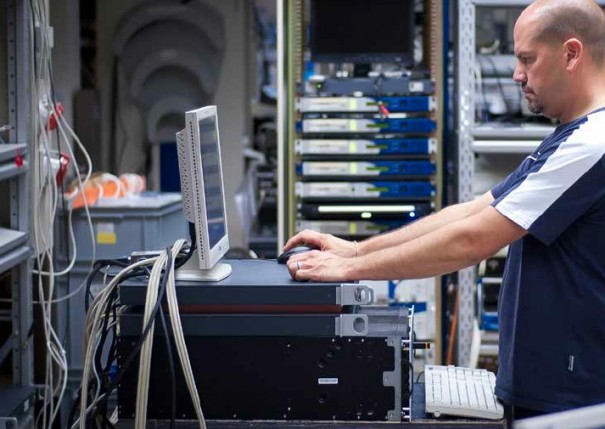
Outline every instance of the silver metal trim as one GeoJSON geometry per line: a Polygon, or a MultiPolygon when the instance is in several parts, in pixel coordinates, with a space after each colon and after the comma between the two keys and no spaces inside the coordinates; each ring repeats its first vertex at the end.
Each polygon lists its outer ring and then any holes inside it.
{"type": "Polygon", "coordinates": [[[368,327],[369,323],[367,315],[363,314],[343,314],[335,317],[335,335],[343,337],[365,337],[368,333],[368,327]]]}
{"type": "MultiPolygon", "coordinates": [[[[6,31],[7,38],[8,110],[8,119],[11,126],[9,133],[9,142],[31,144],[30,138],[33,130],[31,93],[29,84],[31,67],[30,66],[30,10],[26,1],[9,0],[5,2],[7,20],[6,31]]],[[[24,246],[0,257],[0,272],[12,268],[11,275],[12,310],[13,368],[13,384],[23,386],[31,386],[33,368],[32,347],[27,338],[33,320],[30,249],[24,246]]],[[[29,173],[26,167],[10,179],[10,229],[28,232],[31,224],[29,205],[29,173]]],[[[9,170],[4,173],[13,173],[9,170]]]]}
{"type": "MultiPolygon", "coordinates": [[[[458,4],[458,33],[457,80],[457,93],[460,105],[457,116],[458,134],[458,202],[472,201],[473,197],[474,154],[472,150],[475,104],[474,96],[475,38],[475,6],[471,0],[461,0],[458,4]]],[[[474,279],[474,266],[458,271],[458,280],[459,290],[458,297],[459,303],[458,344],[458,365],[463,366],[468,366],[472,336],[474,309],[474,295],[473,291],[474,279]]]]}
{"type": "Polygon", "coordinates": [[[402,421],[402,399],[401,401],[402,394],[401,390],[402,388],[400,380],[401,380],[401,356],[402,350],[399,338],[386,338],[385,340],[388,346],[393,347],[395,367],[393,371],[385,371],[383,374],[383,385],[386,386],[393,387],[395,391],[395,400],[394,409],[387,412],[387,419],[390,421],[402,421]]]}
{"type": "Polygon", "coordinates": [[[374,301],[374,291],[372,288],[365,285],[355,284],[344,284],[338,289],[340,293],[337,296],[337,304],[344,305],[363,305],[372,304],[374,301]]]}
{"type": "Polygon", "coordinates": [[[488,154],[503,154],[507,153],[516,154],[528,154],[534,151],[538,147],[541,142],[540,140],[474,140],[472,144],[472,149],[475,153],[488,154]]]}

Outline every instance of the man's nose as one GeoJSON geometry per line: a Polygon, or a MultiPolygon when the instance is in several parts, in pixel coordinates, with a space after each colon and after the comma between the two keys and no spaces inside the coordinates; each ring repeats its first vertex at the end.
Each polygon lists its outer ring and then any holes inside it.
{"type": "Polygon", "coordinates": [[[513,79],[515,82],[522,83],[526,81],[526,75],[525,73],[519,65],[516,65],[515,69],[513,73],[513,79]]]}

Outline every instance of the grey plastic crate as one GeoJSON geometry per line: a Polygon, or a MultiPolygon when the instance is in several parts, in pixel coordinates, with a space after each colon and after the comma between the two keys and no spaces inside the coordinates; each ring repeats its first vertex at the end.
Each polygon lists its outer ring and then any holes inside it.
{"type": "MultiPolygon", "coordinates": [[[[80,291],[66,302],[62,303],[57,306],[57,311],[59,315],[59,327],[58,332],[61,334],[65,333],[67,337],[65,342],[70,376],[80,381],[84,360],[84,351],[83,347],[84,339],[84,330],[86,314],[85,311],[85,290],[83,286],[80,291]],[[67,327],[63,326],[67,322],[67,327]]],[[[57,283],[59,296],[64,296],[68,293],[72,293],[84,283],[89,273],[90,267],[90,263],[77,263],[73,268],[69,275],[57,283]]],[[[96,294],[102,285],[103,278],[100,274],[91,288],[96,294]]]]}
{"type": "MultiPolygon", "coordinates": [[[[172,193],[155,193],[125,200],[105,200],[104,205],[91,207],[90,212],[94,233],[97,240],[96,259],[113,259],[128,255],[134,251],[163,249],[171,245],[180,238],[188,239],[188,226],[182,212],[181,194],[172,193]]],[[[83,347],[85,316],[85,294],[83,289],[68,301],[58,305],[56,314],[59,334],[66,334],[67,353],[71,383],[79,381],[83,364],[83,347]]],[[[78,210],[73,213],[73,225],[77,248],[76,263],[68,277],[59,278],[57,284],[58,296],[63,296],[76,290],[86,279],[89,273],[93,256],[93,249],[85,210],[78,210]]],[[[67,266],[68,256],[65,247],[65,235],[58,240],[57,248],[60,265],[67,266]]],[[[93,292],[101,286],[102,276],[92,286],[93,292]]],[[[70,255],[74,253],[71,247],[70,255]]]]}
{"type": "MultiPolygon", "coordinates": [[[[163,194],[145,194],[139,197],[120,200],[105,200],[102,206],[89,207],[96,243],[96,252],[95,259],[110,259],[128,255],[133,251],[162,249],[173,244],[178,238],[188,238],[188,227],[182,212],[181,195],[176,193],[165,193],[163,194]]],[[[85,211],[81,209],[73,212],[73,225],[77,248],[77,262],[93,260],[93,248],[87,219],[85,211]]],[[[65,238],[59,240],[58,253],[60,260],[69,260],[65,245],[65,238]]],[[[69,248],[70,256],[74,250],[69,248]]]]}

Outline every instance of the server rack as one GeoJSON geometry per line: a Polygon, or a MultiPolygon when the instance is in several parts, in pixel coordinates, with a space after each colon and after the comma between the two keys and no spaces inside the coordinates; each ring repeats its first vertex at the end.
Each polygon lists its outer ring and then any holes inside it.
{"type": "MultiPolygon", "coordinates": [[[[177,282],[176,287],[182,325],[205,415],[210,419],[277,420],[341,420],[402,421],[411,417],[410,391],[413,380],[413,312],[407,309],[372,307],[373,297],[371,288],[359,283],[336,283],[296,282],[291,279],[284,265],[268,260],[227,260],[234,267],[231,276],[219,282],[210,282],[201,287],[195,282],[177,282]]],[[[118,368],[126,371],[118,389],[120,425],[134,418],[137,374],[136,363],[126,370],[124,365],[140,340],[143,324],[141,306],[145,301],[147,282],[146,278],[132,278],[123,282],[119,289],[120,304],[130,308],[119,317],[118,368]]],[[[154,341],[148,413],[150,420],[166,420],[170,416],[164,379],[152,375],[163,374],[167,357],[162,341],[154,341]]],[[[184,387],[178,388],[177,417],[191,420],[195,416],[184,387]]],[[[177,386],[184,386],[184,380],[178,375],[177,386]]]]}
{"type": "MultiPolygon", "coordinates": [[[[417,1],[416,6],[424,12],[424,58],[425,74],[402,73],[398,75],[342,79],[331,76],[319,81],[304,78],[305,31],[305,2],[301,0],[278,1],[278,52],[279,56],[278,91],[278,248],[297,231],[308,228],[360,240],[375,233],[390,230],[440,208],[443,196],[442,186],[443,174],[442,160],[443,104],[443,2],[436,0],[417,1]],[[407,205],[398,219],[393,219],[393,212],[385,213],[391,207],[407,205]],[[382,104],[390,113],[386,114],[378,104],[382,104]]],[[[436,278],[428,307],[436,308],[434,320],[435,358],[439,361],[442,353],[441,304],[441,282],[436,278]]]]}

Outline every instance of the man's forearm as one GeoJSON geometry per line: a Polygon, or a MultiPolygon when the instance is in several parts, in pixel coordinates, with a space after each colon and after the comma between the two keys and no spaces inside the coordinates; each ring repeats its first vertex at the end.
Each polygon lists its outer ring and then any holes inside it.
{"type": "Polygon", "coordinates": [[[475,264],[493,254],[506,245],[523,237],[528,232],[491,207],[478,214],[457,221],[409,242],[378,251],[359,258],[361,263],[354,265],[349,277],[356,280],[367,279],[383,280],[387,279],[420,278],[438,275],[454,271],[475,264]]]}
{"type": "Polygon", "coordinates": [[[367,254],[379,250],[395,246],[415,239],[438,229],[453,222],[461,220],[476,213],[490,204],[493,199],[490,193],[484,195],[477,200],[470,202],[458,204],[447,207],[436,213],[421,219],[407,226],[394,231],[376,236],[358,243],[358,250],[359,254],[367,254]]]}
{"type": "Polygon", "coordinates": [[[363,279],[367,278],[380,280],[393,279],[407,279],[429,277],[453,271],[465,266],[471,265],[476,262],[472,255],[472,241],[466,237],[464,229],[459,224],[464,221],[454,222],[443,228],[441,232],[433,231],[414,240],[379,250],[362,257],[363,263],[358,264],[354,271],[353,279],[363,279]]]}

